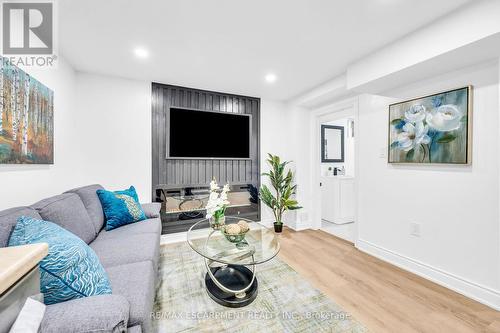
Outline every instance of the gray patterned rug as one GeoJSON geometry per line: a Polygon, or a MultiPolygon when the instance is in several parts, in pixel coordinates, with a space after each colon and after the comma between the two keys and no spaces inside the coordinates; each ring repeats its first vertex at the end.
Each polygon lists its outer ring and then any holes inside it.
{"type": "Polygon", "coordinates": [[[205,267],[201,256],[195,253],[186,242],[162,245],[159,268],[160,282],[155,301],[153,326],[156,332],[300,332],[364,332],[368,331],[349,314],[345,312],[324,294],[314,288],[296,272],[277,257],[268,262],[257,266],[257,277],[259,284],[259,291],[256,300],[246,307],[235,309],[224,307],[214,302],[207,294],[204,284],[205,267]]]}

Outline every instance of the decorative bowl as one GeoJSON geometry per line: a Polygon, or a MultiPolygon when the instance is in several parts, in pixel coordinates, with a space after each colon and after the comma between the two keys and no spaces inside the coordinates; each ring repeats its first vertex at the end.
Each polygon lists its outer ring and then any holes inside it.
{"type": "Polygon", "coordinates": [[[222,226],[220,230],[225,237],[229,242],[236,243],[236,244],[244,242],[245,236],[246,234],[249,230],[248,226],[245,221],[241,225],[242,221],[238,222],[240,223],[234,224],[230,224],[222,226]]]}
{"type": "Polygon", "coordinates": [[[229,242],[236,243],[240,243],[244,241],[246,233],[249,231],[247,229],[247,231],[234,235],[236,234],[230,234],[226,233],[225,228],[222,228],[221,231],[222,233],[229,242]]]}

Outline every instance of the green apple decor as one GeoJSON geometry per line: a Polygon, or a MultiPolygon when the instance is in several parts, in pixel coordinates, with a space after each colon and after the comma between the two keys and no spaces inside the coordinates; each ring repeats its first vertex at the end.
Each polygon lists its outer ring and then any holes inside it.
{"type": "Polygon", "coordinates": [[[272,209],[275,219],[274,226],[274,230],[278,233],[282,231],[283,222],[282,219],[283,213],[288,210],[296,210],[303,207],[298,206],[298,202],[292,198],[295,194],[297,185],[294,184],[293,180],[294,176],[291,170],[285,170],[290,161],[281,161],[279,156],[268,154],[268,159],[266,160],[270,167],[270,171],[261,175],[269,177],[270,182],[274,190],[275,196],[266,185],[261,185],[259,196],[262,202],[270,208],[272,209]]]}

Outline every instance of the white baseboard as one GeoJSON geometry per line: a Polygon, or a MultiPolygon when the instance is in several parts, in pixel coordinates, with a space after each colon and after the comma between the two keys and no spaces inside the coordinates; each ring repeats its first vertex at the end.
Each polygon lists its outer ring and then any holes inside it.
{"type": "Polygon", "coordinates": [[[187,241],[187,231],[183,232],[169,234],[165,234],[161,235],[160,243],[161,245],[166,244],[176,243],[178,242],[187,241]]]}
{"type": "Polygon", "coordinates": [[[298,222],[288,222],[286,225],[290,227],[292,229],[296,231],[307,230],[305,229],[310,229],[311,226],[309,222],[307,221],[302,221],[298,222]]]}
{"type": "Polygon", "coordinates": [[[306,210],[296,211],[298,210],[291,210],[293,211],[289,211],[284,215],[284,219],[283,221],[286,226],[289,227],[294,230],[297,231],[303,230],[311,228],[311,224],[309,220],[309,215],[306,210]]]}
{"type": "MultiPolygon", "coordinates": [[[[299,231],[309,229],[311,228],[311,225],[309,221],[300,221],[286,220],[282,223],[286,226],[294,230],[295,231],[299,231]]],[[[269,228],[273,228],[273,225],[274,221],[272,220],[261,220],[259,222],[269,228]]]]}
{"type": "Polygon", "coordinates": [[[381,247],[365,240],[358,239],[356,243],[357,248],[362,251],[422,277],[484,304],[496,310],[500,310],[500,292],[473,282],[467,280],[453,274],[431,266],[381,247]]]}

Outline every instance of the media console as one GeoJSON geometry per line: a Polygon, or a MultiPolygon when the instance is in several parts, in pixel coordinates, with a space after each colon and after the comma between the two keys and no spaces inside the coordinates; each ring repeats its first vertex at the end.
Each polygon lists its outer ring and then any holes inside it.
{"type": "MultiPolygon", "coordinates": [[[[187,231],[192,225],[205,218],[206,213],[205,208],[208,200],[209,192],[209,186],[201,186],[171,187],[168,186],[158,187],[155,191],[155,201],[162,203],[161,213],[162,227],[162,234],[173,233],[187,231]]],[[[230,191],[228,195],[229,204],[226,210],[226,215],[231,216],[239,216],[255,220],[260,220],[260,211],[257,187],[251,184],[235,184],[230,186],[230,191]]]]}

